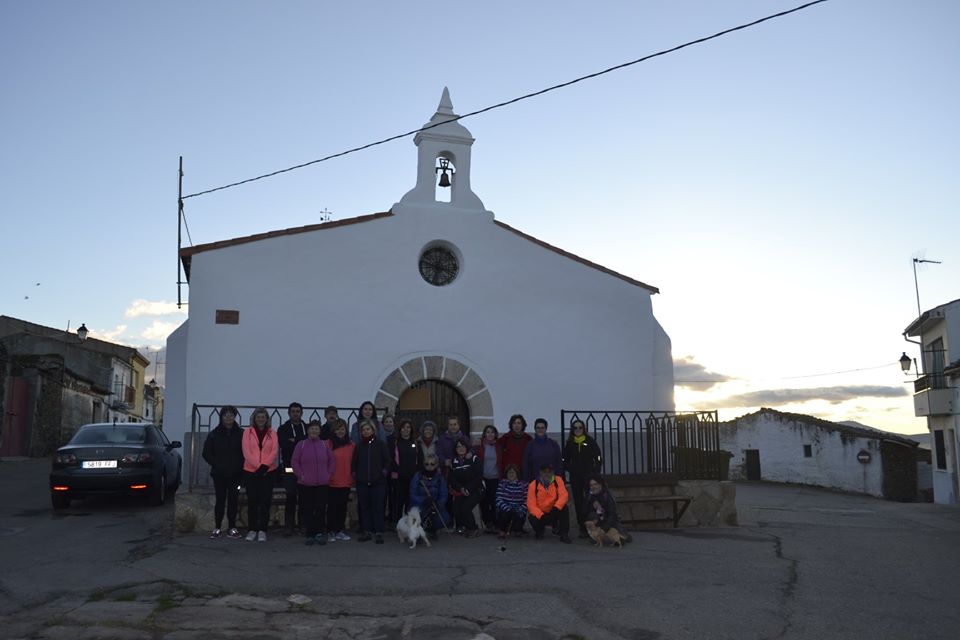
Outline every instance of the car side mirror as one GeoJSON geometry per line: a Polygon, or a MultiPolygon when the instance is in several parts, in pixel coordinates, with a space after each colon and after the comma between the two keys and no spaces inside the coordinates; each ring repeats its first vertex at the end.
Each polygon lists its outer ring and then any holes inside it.
{"type": "Polygon", "coordinates": [[[181,448],[183,444],[179,441],[172,441],[169,446],[169,449],[181,448]]]}

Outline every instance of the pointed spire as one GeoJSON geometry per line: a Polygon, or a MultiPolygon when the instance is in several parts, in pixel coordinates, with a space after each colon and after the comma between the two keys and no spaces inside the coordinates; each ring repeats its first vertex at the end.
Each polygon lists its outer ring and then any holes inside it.
{"type": "Polygon", "coordinates": [[[450,97],[448,88],[444,87],[441,99],[437,109],[437,114],[448,115],[454,115],[452,103],[450,97]]]}

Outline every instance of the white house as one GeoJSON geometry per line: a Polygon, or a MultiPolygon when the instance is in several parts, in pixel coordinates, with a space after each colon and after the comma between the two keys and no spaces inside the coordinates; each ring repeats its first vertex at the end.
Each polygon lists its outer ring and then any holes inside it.
{"type": "Polygon", "coordinates": [[[512,413],[555,420],[561,408],[626,408],[673,409],[673,373],[670,340],[652,313],[651,297],[658,289],[543,242],[497,220],[470,187],[472,134],[456,121],[446,89],[435,114],[414,140],[418,150],[416,185],[386,212],[184,248],[180,254],[189,280],[189,317],[168,339],[165,411],[165,430],[173,440],[189,431],[192,405],[283,405],[293,400],[317,407],[330,403],[355,407],[367,399],[389,409],[426,406],[439,387],[462,400],[472,433],[491,423],[504,430],[512,413]],[[449,203],[437,198],[446,180],[450,182],[449,203]]]}
{"type": "Polygon", "coordinates": [[[734,480],[763,480],[811,485],[912,502],[917,496],[917,442],[901,436],[875,429],[827,421],[812,416],[788,413],[765,408],[758,411],[720,424],[720,448],[734,454],[730,464],[730,478],[734,480]]]}
{"type": "Polygon", "coordinates": [[[914,404],[916,417],[925,417],[931,437],[934,502],[944,504],[957,504],[960,494],[960,461],[958,457],[958,435],[960,431],[960,298],[925,312],[904,330],[905,338],[920,337],[922,352],[922,373],[914,383],[914,404]]]}

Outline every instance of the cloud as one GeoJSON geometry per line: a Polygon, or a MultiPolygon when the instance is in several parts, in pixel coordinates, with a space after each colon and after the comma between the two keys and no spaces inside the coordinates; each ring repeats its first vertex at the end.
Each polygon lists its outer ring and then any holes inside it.
{"type": "Polygon", "coordinates": [[[849,400],[868,397],[879,398],[893,398],[907,395],[906,388],[898,386],[860,385],[790,389],[772,389],[755,391],[734,395],[714,401],[714,405],[719,408],[744,407],[775,407],[779,405],[820,401],[825,401],[831,404],[838,404],[849,400]]]}
{"type": "Polygon", "coordinates": [[[123,335],[129,326],[124,324],[120,324],[111,330],[106,330],[90,329],[89,332],[90,337],[108,342],[120,344],[126,344],[126,339],[123,335]]]}
{"type": "Polygon", "coordinates": [[[167,322],[154,320],[151,325],[141,332],[140,337],[150,341],[165,341],[170,334],[180,326],[181,322],[167,322]]]}
{"type": "Polygon", "coordinates": [[[176,303],[163,300],[159,301],[150,301],[143,299],[135,299],[125,311],[124,315],[128,318],[134,318],[142,316],[157,316],[179,314],[186,315],[186,309],[178,309],[176,303]]]}
{"type": "Polygon", "coordinates": [[[693,356],[686,356],[674,360],[674,382],[675,386],[685,387],[702,391],[709,389],[718,384],[732,380],[734,378],[718,373],[709,371],[702,365],[694,361],[693,356]]]}

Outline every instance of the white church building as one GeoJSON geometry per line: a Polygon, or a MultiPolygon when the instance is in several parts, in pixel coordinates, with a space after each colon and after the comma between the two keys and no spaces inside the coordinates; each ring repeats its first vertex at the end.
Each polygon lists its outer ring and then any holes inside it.
{"type": "Polygon", "coordinates": [[[505,431],[510,414],[548,418],[554,432],[560,409],[617,409],[674,410],[671,341],[652,313],[651,298],[659,289],[545,243],[496,219],[472,189],[470,180],[472,135],[456,118],[446,89],[437,111],[416,138],[417,184],[386,212],[188,247],[179,252],[189,283],[189,317],[167,340],[165,430],[170,438],[188,441],[193,405],[285,405],[294,400],[313,407],[331,404],[354,407],[367,400],[389,410],[416,408],[428,411],[438,388],[461,400],[471,433],[478,434],[487,423],[505,431]],[[438,192],[450,188],[449,203],[438,199],[438,192]]]}

